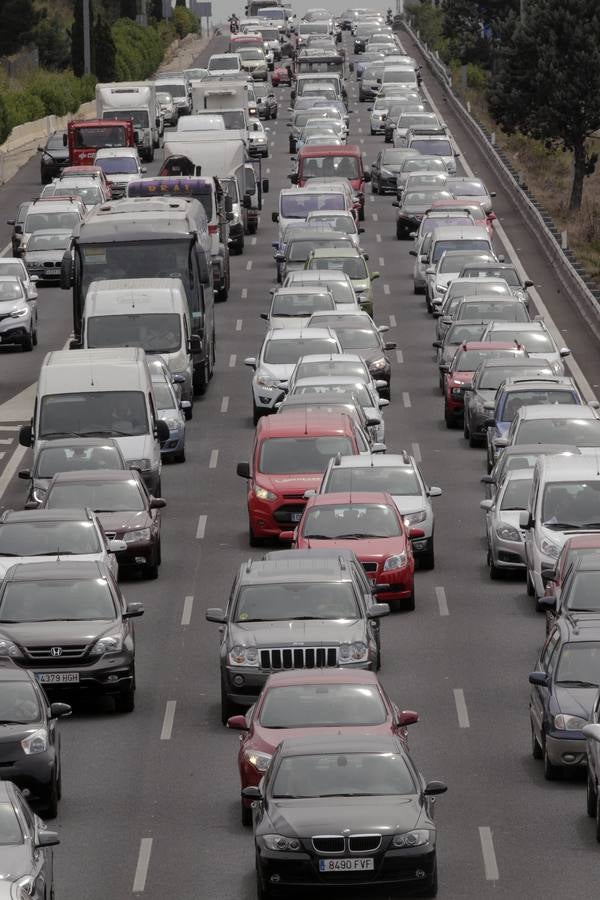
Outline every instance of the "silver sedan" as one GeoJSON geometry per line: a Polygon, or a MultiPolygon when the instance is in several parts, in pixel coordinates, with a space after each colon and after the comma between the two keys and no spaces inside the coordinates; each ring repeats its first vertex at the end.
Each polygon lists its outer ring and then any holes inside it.
{"type": "Polygon", "coordinates": [[[526,568],[525,551],[522,531],[519,526],[519,514],[527,508],[533,474],[533,469],[514,469],[507,472],[493,499],[482,500],[480,506],[486,512],[487,560],[491,579],[497,579],[506,571],[512,572],[519,571],[524,573],[526,568]]]}

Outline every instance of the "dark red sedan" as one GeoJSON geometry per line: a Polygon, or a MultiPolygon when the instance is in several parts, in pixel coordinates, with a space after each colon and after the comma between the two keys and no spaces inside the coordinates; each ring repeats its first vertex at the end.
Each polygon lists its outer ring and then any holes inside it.
{"type": "Polygon", "coordinates": [[[483,360],[489,358],[525,356],[526,352],[522,345],[515,342],[479,342],[472,341],[462,343],[457,349],[451,362],[446,368],[443,364],[439,369],[444,373],[444,416],[447,428],[451,428],[462,425],[464,410],[464,393],[470,389],[475,371],[483,360]]]}
{"type": "MultiPolygon", "coordinates": [[[[363,670],[326,669],[320,670],[291,670],[269,676],[256,703],[248,711],[246,716],[238,715],[229,718],[227,727],[242,730],[238,759],[241,788],[258,785],[276,748],[281,741],[293,738],[335,734],[396,734],[406,745],[407,741],[406,726],[418,722],[418,713],[411,711],[402,711],[391,701],[374,673],[363,670]]],[[[251,802],[241,799],[242,824],[251,824],[251,802]]]]}
{"type": "Polygon", "coordinates": [[[281,539],[293,538],[293,546],[299,549],[324,548],[333,549],[337,547],[353,550],[374,586],[375,593],[383,594],[380,599],[393,605],[397,603],[410,610],[415,608],[414,587],[414,559],[410,537],[423,537],[422,530],[413,528],[408,531],[392,497],[387,493],[346,492],[317,495],[309,499],[298,527],[294,533],[282,533],[281,539]]]}

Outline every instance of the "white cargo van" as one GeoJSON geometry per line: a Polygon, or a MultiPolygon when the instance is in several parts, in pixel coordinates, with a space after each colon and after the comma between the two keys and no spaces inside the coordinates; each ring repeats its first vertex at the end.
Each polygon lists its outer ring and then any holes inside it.
{"type": "Polygon", "coordinates": [[[40,371],[33,417],[30,425],[22,426],[19,437],[21,445],[34,448],[36,441],[69,436],[114,437],[128,465],[138,468],[150,492],[161,497],[161,464],[160,443],[169,439],[169,428],[165,422],[157,420],[151,380],[144,351],[139,347],[88,350],[54,351],[46,354],[40,371]]]}
{"type": "Polygon", "coordinates": [[[98,83],[95,88],[96,96],[96,114],[99,119],[117,119],[132,118],[136,136],[136,142],[141,158],[151,162],[154,158],[154,150],[160,146],[160,107],[157,100],[154,82],[119,82],[117,83],[98,83]]]}
{"type": "MultiPolygon", "coordinates": [[[[160,355],[181,387],[182,399],[193,403],[193,362],[190,345],[191,318],[183,281],[178,278],[149,278],[145,279],[122,279],[94,281],[90,285],[85,300],[82,335],[84,349],[134,346],[143,348],[147,355],[160,355]]],[[[186,409],[186,418],[192,418],[192,408],[186,409]]]]}

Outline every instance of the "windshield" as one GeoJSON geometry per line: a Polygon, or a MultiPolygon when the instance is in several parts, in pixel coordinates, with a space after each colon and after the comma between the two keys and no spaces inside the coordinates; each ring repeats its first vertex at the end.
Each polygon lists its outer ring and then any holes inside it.
{"type": "MultiPolygon", "coordinates": [[[[526,350],[531,353],[556,353],[556,348],[551,338],[546,332],[540,331],[528,331],[519,331],[493,332],[492,339],[496,341],[516,340],[525,347],[526,350]]],[[[558,402],[566,402],[564,401],[555,401],[558,402]]]]}
{"type": "Polygon", "coordinates": [[[46,148],[51,151],[55,151],[59,150],[61,151],[65,150],[63,138],[66,132],[62,132],[50,136],[46,144],[46,148]]]}
{"type": "Polygon", "coordinates": [[[329,460],[337,454],[346,455],[352,455],[354,451],[350,439],[344,436],[331,435],[333,436],[286,438],[273,438],[267,439],[262,443],[258,467],[259,471],[265,474],[288,474],[319,473],[323,472],[329,460]]]}
{"type": "MultiPolygon", "coordinates": [[[[479,378],[478,387],[485,390],[497,390],[503,382],[509,379],[515,379],[540,376],[544,370],[533,367],[526,367],[518,364],[510,365],[507,360],[507,365],[493,366],[493,365],[484,369],[479,378]]],[[[548,368],[543,374],[552,375],[551,371],[548,368]]],[[[536,441],[532,441],[529,443],[536,443],[536,441]]],[[[555,441],[552,443],[562,443],[555,441]]]]}
{"type": "Polygon", "coordinates": [[[525,306],[522,302],[518,301],[513,302],[505,300],[500,301],[482,300],[478,301],[475,300],[471,301],[465,301],[461,303],[458,318],[475,319],[479,319],[487,321],[505,321],[524,322],[530,320],[525,306]]]}
{"type": "Polygon", "coordinates": [[[373,407],[373,401],[364,382],[360,382],[349,384],[344,384],[324,382],[323,384],[315,385],[298,385],[294,388],[293,395],[300,394],[311,394],[332,393],[339,394],[341,398],[347,398],[351,401],[358,400],[360,406],[365,407],[373,407]]]}
{"type": "Polygon", "coordinates": [[[419,139],[413,139],[410,144],[410,149],[414,149],[424,155],[440,156],[445,158],[453,156],[453,151],[449,141],[441,140],[419,139]]]}
{"type": "MultiPolygon", "coordinates": [[[[8,261],[2,260],[0,257],[0,276],[14,276],[25,280],[27,277],[27,273],[23,262],[14,260],[8,261]]],[[[33,235],[28,242],[28,246],[30,247],[32,243],[36,238],[33,235]]],[[[68,240],[68,235],[65,236],[65,241],[68,240]]]]}
{"type": "Polygon", "coordinates": [[[370,466],[365,468],[349,467],[331,467],[329,480],[324,486],[324,493],[347,492],[351,491],[364,492],[382,492],[394,495],[420,496],[423,491],[413,468],[406,466],[370,466]]]}
{"type": "Polygon", "coordinates": [[[309,212],[324,209],[343,210],[345,207],[345,197],[341,191],[322,193],[312,192],[292,194],[283,194],[281,198],[281,216],[284,218],[292,218],[305,219],[309,212]]]}
{"type": "Polygon", "coordinates": [[[507,484],[503,494],[500,506],[501,510],[524,510],[527,508],[531,486],[531,478],[525,479],[512,480],[507,484]]]}
{"type": "Polygon", "coordinates": [[[600,685],[600,642],[575,642],[564,644],[558,662],[555,677],[556,684],[573,684],[577,686],[596,687],[600,685]]]}
{"type": "Polygon", "coordinates": [[[13,282],[0,282],[0,301],[6,301],[22,299],[24,295],[20,280],[13,282]]]}
{"type": "Polygon", "coordinates": [[[256,61],[265,59],[264,53],[262,49],[256,48],[247,47],[245,48],[241,48],[236,51],[242,60],[256,61]]]}
{"type": "Polygon", "coordinates": [[[343,352],[351,351],[357,349],[365,350],[370,349],[376,349],[381,347],[381,340],[378,332],[368,328],[356,329],[358,328],[345,328],[336,326],[336,333],[343,352]]]}
{"type": "Polygon", "coordinates": [[[123,157],[97,158],[96,163],[107,175],[118,174],[137,174],[138,170],[138,166],[135,159],[128,156],[123,157]]]}
{"type": "Polygon", "coordinates": [[[316,311],[323,311],[334,309],[335,305],[331,296],[329,293],[313,294],[291,294],[275,295],[272,305],[271,312],[271,316],[290,317],[298,316],[307,317],[316,311]]]}
{"type": "Polygon", "coordinates": [[[111,110],[103,112],[102,118],[105,120],[124,120],[131,119],[135,128],[145,129],[149,128],[149,118],[148,111],[144,109],[134,109],[132,110],[111,110]]]}
{"type": "Polygon", "coordinates": [[[512,422],[518,411],[523,406],[527,406],[553,404],[572,404],[578,401],[571,390],[537,389],[511,391],[507,394],[501,418],[503,422],[512,422]]]}
{"type": "Polygon", "coordinates": [[[337,239],[332,238],[322,239],[318,235],[311,239],[293,240],[288,244],[286,252],[287,260],[291,262],[306,262],[312,250],[318,247],[332,249],[347,247],[349,242],[341,238],[337,239]]]}
{"type": "Polygon", "coordinates": [[[58,447],[48,446],[41,449],[38,456],[34,472],[34,478],[51,478],[58,472],[65,472],[95,469],[123,469],[124,466],[121,455],[116,447],[108,444],[89,447],[58,447]]]}
{"type": "Polygon", "coordinates": [[[30,234],[37,231],[43,231],[56,228],[63,228],[71,233],[80,219],[79,214],[74,210],[70,211],[39,212],[27,214],[23,229],[25,233],[30,234]]]}
{"type": "Polygon", "coordinates": [[[358,255],[357,256],[339,257],[332,256],[328,257],[314,257],[308,261],[308,269],[342,271],[346,273],[351,279],[358,280],[364,280],[368,279],[368,272],[365,260],[362,256],[358,255]]]}
{"type": "Polygon", "coordinates": [[[54,188],[53,197],[68,196],[77,196],[81,198],[84,204],[89,205],[94,205],[102,202],[103,198],[102,193],[97,185],[85,186],[73,184],[67,186],[54,188]]]}
{"type": "Polygon", "coordinates": [[[344,155],[340,156],[327,155],[322,157],[308,157],[303,160],[301,164],[301,177],[305,178],[320,177],[342,177],[350,180],[361,178],[361,173],[359,161],[356,157],[344,155]]]}
{"type": "MultiPolygon", "coordinates": [[[[461,278],[451,282],[446,296],[446,300],[450,299],[482,295],[486,297],[497,295],[511,298],[511,293],[507,286],[490,281],[489,285],[478,282],[469,283],[461,278]]],[[[455,260],[451,256],[441,261],[440,266],[440,271],[458,271],[457,266],[461,265],[461,259],[455,260]]],[[[496,332],[494,332],[494,340],[507,340],[511,341],[515,339],[514,333],[511,332],[509,338],[504,338],[496,337],[496,332]]]]}
{"type": "Polygon", "coordinates": [[[414,210],[418,212],[427,210],[435,201],[440,200],[448,199],[450,196],[447,190],[438,189],[440,190],[432,190],[410,191],[405,193],[401,204],[403,208],[414,210]]]}
{"type": "Polygon", "coordinates": [[[296,379],[335,376],[354,377],[366,381],[370,380],[370,376],[363,362],[354,362],[342,360],[338,362],[334,360],[299,362],[295,375],[296,379]]]}
{"type": "Polygon", "coordinates": [[[87,436],[92,437],[123,437],[148,434],[148,421],[144,394],[140,391],[86,391],[88,392],[47,395],[42,398],[39,425],[39,437],[87,436]]]}
{"type": "Polygon", "coordinates": [[[163,411],[167,410],[171,411],[177,409],[178,407],[172,390],[168,384],[164,382],[153,382],[153,393],[157,409],[163,411]]]}
{"type": "MultiPolygon", "coordinates": [[[[393,510],[381,504],[333,504],[314,507],[307,511],[302,532],[304,538],[324,539],[385,538],[401,536],[401,530],[397,516],[393,510]]],[[[351,490],[355,489],[353,484],[351,490]]]]}
{"type": "MultiPolygon", "coordinates": [[[[42,232],[31,236],[27,244],[27,252],[39,251],[64,250],[68,246],[70,239],[70,234],[66,232],[58,234],[46,234],[42,232]]],[[[0,273],[7,274],[11,273],[3,271],[3,267],[0,263],[0,273]]],[[[16,274],[23,275],[22,271],[19,270],[16,274]]]]}
{"type": "MultiPolygon", "coordinates": [[[[436,241],[434,247],[432,258],[432,262],[437,263],[444,252],[456,250],[465,251],[484,251],[490,249],[489,241],[484,239],[478,240],[468,238],[463,239],[436,241]]],[[[451,258],[454,264],[449,271],[460,271],[455,266],[463,261],[459,258],[451,258]]]]}
{"type": "Polygon", "coordinates": [[[515,443],[535,444],[536,443],[567,444],[579,447],[600,447],[600,421],[594,419],[558,418],[545,418],[534,420],[525,420],[520,423],[515,439],[515,443]]]}
{"type": "Polygon", "coordinates": [[[100,553],[102,549],[94,523],[87,521],[49,521],[39,522],[32,521],[0,524],[0,556],[26,556],[88,554],[100,553]]]}
{"type": "MultiPolygon", "coordinates": [[[[597,570],[593,571],[582,571],[578,572],[574,575],[563,602],[568,609],[574,612],[600,612],[600,593],[598,590],[598,581],[600,573],[597,570]]],[[[578,555],[581,551],[577,551],[578,555]]],[[[597,552],[593,550],[590,552],[597,552]]]]}
{"type": "Polygon", "coordinates": [[[191,239],[187,238],[182,240],[159,240],[153,239],[134,241],[125,240],[120,243],[78,244],[82,266],[81,283],[81,295],[85,296],[92,281],[110,279],[154,278],[158,277],[181,278],[187,287],[189,280],[191,239]]]}
{"type": "Polygon", "coordinates": [[[181,348],[181,327],[180,318],[176,313],[153,314],[148,313],[134,314],[128,313],[103,316],[93,316],[87,319],[87,347],[91,348],[140,346],[148,353],[173,353],[181,348]]]}
{"type": "Polygon", "coordinates": [[[242,588],[238,597],[235,612],[235,622],[270,621],[284,621],[298,619],[324,619],[328,620],[347,619],[356,619],[360,615],[356,600],[350,583],[294,583],[287,584],[265,584],[258,586],[246,586],[242,588]]]}
{"type": "Polygon", "coordinates": [[[383,84],[396,83],[416,83],[416,76],[414,70],[406,69],[400,69],[396,70],[392,69],[384,69],[382,81],[383,84]]]}
{"type": "Polygon", "coordinates": [[[139,486],[134,479],[114,481],[95,481],[76,483],[58,483],[51,488],[46,497],[46,509],[74,509],[89,508],[97,512],[143,511],[146,507],[139,486]]]}
{"type": "Polygon", "coordinates": [[[210,57],[208,64],[208,71],[239,71],[239,61],[236,54],[231,56],[226,56],[210,57]]]}
{"type": "Polygon", "coordinates": [[[173,83],[161,84],[160,86],[162,90],[170,94],[171,98],[180,97],[185,97],[187,96],[185,83],[173,83]]]}
{"type": "Polygon", "coordinates": [[[295,797],[307,797],[398,796],[415,793],[416,789],[410,772],[404,759],[400,754],[380,753],[313,754],[301,756],[297,755],[283,758],[275,776],[272,792],[274,798],[295,797]]]}
{"type": "Polygon", "coordinates": [[[116,616],[115,605],[108,585],[104,577],[81,579],[61,579],[6,582],[0,601],[0,622],[7,624],[60,621],[77,621],[114,620],[116,616]]]}
{"type": "MultiPolygon", "coordinates": [[[[90,126],[76,127],[74,130],[74,144],[77,149],[98,149],[106,147],[122,147],[127,146],[126,128],[122,125],[116,126],[90,126]]],[[[122,118],[121,114],[118,118],[122,118]]]]}
{"type": "Polygon", "coordinates": [[[511,349],[501,349],[489,350],[482,349],[478,350],[459,351],[454,359],[452,367],[453,371],[475,371],[484,359],[499,358],[504,356],[514,358],[515,354],[523,355],[522,352],[511,349]]]}
{"type": "Polygon", "coordinates": [[[309,215],[307,221],[310,223],[315,223],[339,232],[346,234],[357,234],[356,225],[353,219],[350,215],[332,216],[314,215],[316,216],[309,215]]]}
{"type": "Polygon", "coordinates": [[[502,268],[495,269],[487,267],[485,269],[471,268],[465,268],[461,273],[460,278],[500,278],[506,281],[512,287],[521,287],[521,283],[515,270],[510,268],[506,269],[502,268]]]}
{"type": "MultiPolygon", "coordinates": [[[[548,483],[544,489],[542,505],[542,520],[544,525],[548,527],[556,527],[568,525],[578,528],[589,526],[600,526],[600,481],[582,482],[558,482],[548,483]]],[[[573,442],[577,443],[574,435],[573,442]]]]}
{"type": "MultiPolygon", "coordinates": [[[[41,710],[37,695],[33,686],[26,681],[3,681],[0,685],[0,723],[15,724],[25,724],[41,719],[41,710]]],[[[4,845],[5,841],[1,829],[1,813],[0,815],[0,843],[4,845]]]]}
{"type": "Polygon", "coordinates": [[[457,196],[482,196],[488,193],[481,182],[460,182],[451,184],[452,192],[457,196]]]}
{"type": "Polygon", "coordinates": [[[281,728],[298,728],[332,726],[373,726],[383,724],[387,719],[387,711],[379,691],[374,685],[364,684],[339,684],[318,683],[272,687],[266,692],[260,712],[260,723],[262,727],[281,728]]]}
{"type": "Polygon", "coordinates": [[[453,325],[449,328],[444,341],[444,345],[458,345],[464,342],[471,341],[476,341],[480,339],[485,329],[485,325],[481,323],[466,324],[458,323],[453,325]]]}
{"type": "Polygon", "coordinates": [[[266,344],[262,360],[266,363],[282,365],[294,365],[302,356],[312,354],[323,354],[338,353],[336,341],[332,338],[318,338],[314,339],[304,338],[296,339],[269,340],[266,344]]]}

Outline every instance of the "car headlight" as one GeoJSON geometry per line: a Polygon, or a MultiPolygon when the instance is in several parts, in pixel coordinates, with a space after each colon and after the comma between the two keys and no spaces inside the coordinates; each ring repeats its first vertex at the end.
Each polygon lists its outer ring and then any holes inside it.
{"type": "Polygon", "coordinates": [[[229,660],[231,665],[250,666],[254,666],[258,667],[258,650],[254,647],[246,647],[242,645],[234,645],[229,652],[229,660]]]}
{"type": "Polygon", "coordinates": [[[26,307],[24,308],[12,311],[10,315],[14,318],[23,317],[29,314],[29,309],[30,308],[26,307]]]}
{"type": "Polygon", "coordinates": [[[12,883],[11,896],[18,900],[25,897],[32,896],[35,889],[35,881],[31,876],[27,875],[18,879],[12,883]]]}
{"type": "Polygon", "coordinates": [[[0,657],[10,657],[12,658],[19,657],[22,655],[20,650],[18,646],[13,642],[5,638],[0,638],[0,657]]]}
{"type": "Polygon", "coordinates": [[[339,650],[339,659],[340,663],[365,661],[367,659],[368,649],[367,644],[362,641],[356,641],[354,642],[340,645],[339,650]]]}
{"type": "Polygon", "coordinates": [[[48,734],[46,728],[41,728],[22,740],[21,745],[23,750],[26,755],[32,755],[46,751],[48,746],[48,734]]]}
{"type": "Polygon", "coordinates": [[[554,725],[556,729],[574,731],[580,730],[588,723],[587,719],[578,716],[563,714],[559,714],[554,717],[554,725]]]}
{"type": "Polygon", "coordinates": [[[35,488],[32,495],[34,500],[39,503],[41,503],[44,501],[47,491],[41,488],[35,488]]]}
{"type": "Polygon", "coordinates": [[[423,829],[418,829],[406,833],[396,834],[392,840],[392,846],[396,848],[411,848],[421,846],[428,843],[430,840],[430,834],[429,830],[423,829]]]}
{"type": "Polygon", "coordinates": [[[404,522],[406,527],[409,528],[417,524],[425,521],[427,517],[427,514],[425,510],[421,510],[410,514],[403,515],[404,522]]]}
{"type": "Polygon", "coordinates": [[[388,557],[383,566],[383,571],[387,571],[404,567],[406,565],[407,559],[406,553],[402,553],[398,554],[388,557]]]}
{"type": "Polygon", "coordinates": [[[244,750],[244,758],[259,772],[264,773],[267,769],[272,758],[272,755],[264,752],[253,750],[244,750]]]}
{"type": "Polygon", "coordinates": [[[256,384],[265,387],[275,387],[278,383],[280,380],[269,376],[259,375],[256,378],[256,384]]]}
{"type": "Polygon", "coordinates": [[[142,471],[149,470],[151,467],[151,460],[147,458],[142,458],[140,459],[133,459],[128,461],[128,467],[134,469],[138,469],[142,471]]]}
{"type": "Polygon", "coordinates": [[[382,175],[388,177],[392,177],[393,173],[391,171],[381,167],[380,171],[380,175],[382,175]]]}
{"type": "Polygon", "coordinates": [[[274,493],[262,487],[257,485],[254,489],[255,494],[258,499],[263,500],[273,501],[277,499],[277,494],[274,493]]]}
{"type": "Polygon", "coordinates": [[[90,652],[90,656],[100,656],[106,653],[117,653],[122,651],[123,647],[123,636],[122,631],[103,636],[95,643],[90,652]]]}
{"type": "Polygon", "coordinates": [[[280,835],[273,834],[269,835],[263,835],[261,839],[268,850],[275,851],[281,851],[285,852],[290,851],[298,851],[302,850],[300,842],[297,838],[290,838],[280,835]]]}
{"type": "Polygon", "coordinates": [[[540,545],[541,552],[554,559],[557,559],[559,555],[561,549],[558,545],[546,538],[542,538],[540,545]]]}
{"type": "Polygon", "coordinates": [[[388,363],[385,357],[380,357],[370,362],[368,366],[369,370],[378,370],[382,369],[386,367],[388,363]]]}
{"type": "Polygon", "coordinates": [[[149,527],[147,528],[142,528],[129,531],[123,535],[122,540],[127,543],[131,543],[141,541],[149,541],[151,536],[151,531],[149,527]]]}
{"type": "Polygon", "coordinates": [[[501,523],[496,526],[496,534],[500,539],[510,541],[517,542],[521,542],[521,534],[516,528],[507,524],[501,523]]]}
{"type": "Polygon", "coordinates": [[[174,418],[165,418],[164,420],[168,427],[170,431],[175,431],[179,429],[181,425],[181,421],[174,418]]]}

